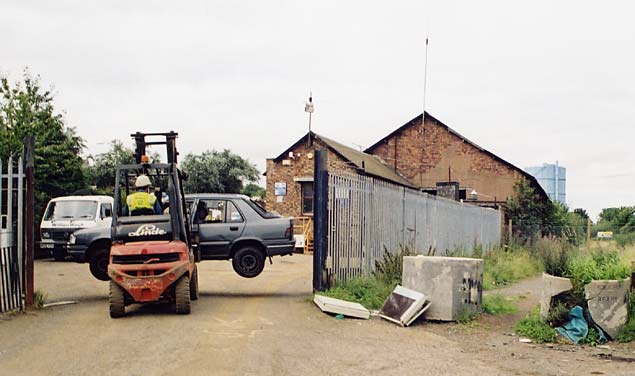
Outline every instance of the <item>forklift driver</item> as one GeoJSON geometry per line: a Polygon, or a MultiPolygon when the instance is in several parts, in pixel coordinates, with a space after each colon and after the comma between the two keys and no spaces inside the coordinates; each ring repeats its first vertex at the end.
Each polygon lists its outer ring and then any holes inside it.
{"type": "Polygon", "coordinates": [[[163,211],[160,203],[156,196],[150,193],[150,188],[151,182],[147,175],[141,175],[136,178],[135,184],[136,192],[127,196],[126,199],[126,205],[124,208],[124,215],[130,215],[134,216],[139,215],[150,215],[155,214],[160,215],[163,211]]]}

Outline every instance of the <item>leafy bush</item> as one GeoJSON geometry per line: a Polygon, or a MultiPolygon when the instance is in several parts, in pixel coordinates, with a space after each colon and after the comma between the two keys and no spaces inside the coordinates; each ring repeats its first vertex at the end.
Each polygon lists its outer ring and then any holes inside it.
{"type": "Polygon", "coordinates": [[[506,314],[514,313],[518,311],[517,307],[514,303],[514,299],[508,298],[500,294],[484,295],[482,304],[484,312],[491,315],[506,314]]]}
{"type": "Polygon", "coordinates": [[[324,295],[334,298],[359,303],[368,309],[379,309],[395,287],[398,282],[390,283],[386,283],[378,278],[358,277],[337,285],[333,288],[325,292],[324,295]]]}
{"type": "Polygon", "coordinates": [[[557,335],[556,330],[550,327],[546,322],[542,321],[539,315],[539,309],[536,309],[518,322],[515,328],[516,333],[527,337],[538,343],[551,342],[555,342],[557,335]]]}
{"type": "Polygon", "coordinates": [[[513,246],[508,248],[497,248],[489,252],[484,255],[484,266],[483,289],[489,290],[515,282],[521,279],[536,275],[543,271],[543,267],[541,261],[524,248],[519,246],[513,246]]]}
{"type": "Polygon", "coordinates": [[[579,255],[571,259],[567,266],[566,276],[572,279],[574,286],[581,287],[587,284],[593,280],[618,280],[626,278],[630,275],[630,267],[621,260],[617,252],[613,251],[603,251],[599,250],[585,255],[579,255]]]}
{"type": "Polygon", "coordinates": [[[614,235],[614,238],[618,247],[623,249],[624,248],[628,246],[633,245],[635,244],[635,232],[631,232],[631,233],[618,234],[614,235]]]}
{"type": "Polygon", "coordinates": [[[569,243],[553,237],[545,237],[538,239],[535,243],[535,253],[542,261],[544,265],[546,273],[556,276],[563,276],[567,270],[567,266],[571,256],[572,247],[569,243]]]}
{"type": "Polygon", "coordinates": [[[418,253],[407,246],[400,245],[398,252],[389,252],[385,246],[384,249],[383,259],[375,261],[375,269],[373,273],[373,276],[385,284],[395,284],[400,283],[402,277],[403,261],[403,256],[412,256],[418,253]]]}
{"type": "Polygon", "coordinates": [[[556,302],[556,304],[553,304],[550,308],[546,321],[551,327],[557,327],[563,325],[569,321],[569,313],[570,309],[568,305],[562,302],[556,302]]]}

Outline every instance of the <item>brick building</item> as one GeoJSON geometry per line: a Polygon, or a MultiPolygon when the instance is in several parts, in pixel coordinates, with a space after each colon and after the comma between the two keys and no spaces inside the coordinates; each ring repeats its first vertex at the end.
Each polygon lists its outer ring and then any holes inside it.
{"type": "Polygon", "coordinates": [[[463,199],[479,205],[496,207],[506,202],[514,193],[513,186],[523,178],[547,201],[547,196],[534,177],[517,167],[467,139],[426,112],[423,125],[419,115],[377,142],[363,152],[356,150],[314,133],[308,133],[277,157],[267,160],[266,178],[267,182],[267,207],[286,216],[312,216],[314,151],[325,148],[328,152],[329,167],[373,176],[380,179],[458,200],[463,199]]]}
{"type": "Polygon", "coordinates": [[[341,171],[362,173],[397,184],[414,187],[411,183],[382,161],[379,157],[359,151],[310,131],[278,156],[267,160],[266,171],[267,208],[286,216],[312,216],[313,210],[313,176],[314,162],[313,158],[315,150],[327,149],[329,169],[335,169],[341,171]]]}

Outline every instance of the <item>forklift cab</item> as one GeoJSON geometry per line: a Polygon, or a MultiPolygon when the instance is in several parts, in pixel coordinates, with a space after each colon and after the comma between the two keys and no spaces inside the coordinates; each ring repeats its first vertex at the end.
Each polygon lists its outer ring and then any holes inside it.
{"type": "Polygon", "coordinates": [[[198,299],[198,285],[197,270],[190,236],[190,224],[182,183],[185,177],[176,164],[177,153],[174,143],[177,133],[132,134],[137,143],[136,164],[122,165],[116,169],[114,209],[111,230],[112,242],[108,270],[110,281],[109,301],[111,318],[125,316],[125,307],[133,303],[144,303],[162,301],[174,302],[177,313],[186,314],[190,312],[190,301],[198,299]],[[158,209],[132,210],[128,206],[128,197],[136,192],[135,181],[142,176],[144,182],[141,186],[146,194],[157,194],[153,197],[144,196],[142,201],[156,204],[158,209]],[[146,145],[166,145],[168,163],[151,163],[145,153],[146,145]],[[165,137],[165,141],[149,141],[145,139],[149,136],[165,137]],[[167,192],[166,207],[158,207],[159,203],[164,202],[164,192],[167,192]]]}
{"type": "Polygon", "coordinates": [[[132,135],[136,142],[136,164],[122,165],[117,168],[115,183],[114,211],[112,225],[112,237],[113,243],[124,243],[145,240],[179,240],[191,247],[189,222],[182,182],[186,176],[176,166],[177,154],[174,141],[177,136],[173,131],[169,133],[137,133],[132,135]],[[130,210],[127,204],[127,198],[136,192],[135,183],[138,177],[144,175],[150,180],[149,194],[155,195],[156,209],[140,209],[130,210]],[[146,146],[166,144],[168,163],[150,163],[146,154],[146,146]],[[145,138],[149,136],[160,136],[165,137],[167,141],[149,141],[145,138]]]}

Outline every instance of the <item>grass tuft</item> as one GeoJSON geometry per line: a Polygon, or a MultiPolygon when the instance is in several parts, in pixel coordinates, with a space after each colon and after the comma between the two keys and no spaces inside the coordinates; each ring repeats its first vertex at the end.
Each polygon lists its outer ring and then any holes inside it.
{"type": "Polygon", "coordinates": [[[542,321],[539,315],[539,308],[530,313],[516,324],[515,331],[518,334],[529,338],[538,343],[553,342],[556,340],[557,334],[556,330],[550,327],[546,322],[542,321]]]}
{"type": "Polygon", "coordinates": [[[33,295],[33,308],[37,309],[41,309],[46,303],[48,296],[47,294],[40,290],[36,290],[33,295]]]}
{"type": "Polygon", "coordinates": [[[397,283],[388,284],[374,277],[358,277],[338,285],[322,294],[334,298],[359,303],[366,308],[375,310],[381,308],[384,302],[393,290],[397,283]]]}
{"type": "Polygon", "coordinates": [[[615,339],[619,342],[630,342],[635,340],[635,292],[630,292],[628,300],[628,320],[627,322],[615,339]]]}
{"type": "Polygon", "coordinates": [[[462,324],[468,324],[480,316],[481,315],[477,312],[471,310],[465,309],[463,309],[458,313],[457,318],[457,323],[462,324]]]}
{"type": "Polygon", "coordinates": [[[486,253],[483,258],[484,264],[483,289],[490,290],[508,285],[523,279],[540,274],[544,269],[541,261],[527,250],[519,246],[515,246],[508,248],[498,248],[486,253]]]}
{"type": "Polygon", "coordinates": [[[484,295],[483,297],[482,306],[484,312],[491,315],[508,314],[514,313],[518,311],[518,308],[515,303],[515,299],[506,297],[500,294],[484,295]]]}

